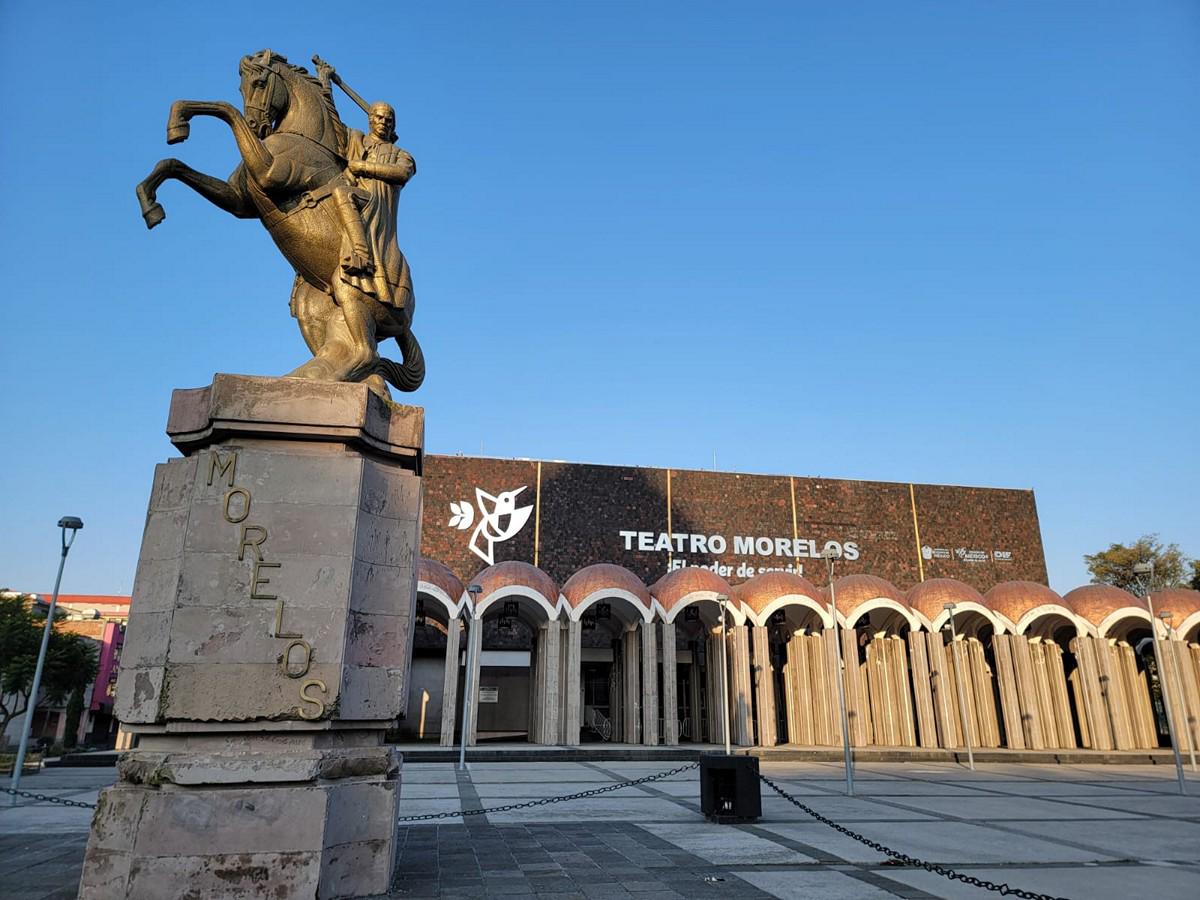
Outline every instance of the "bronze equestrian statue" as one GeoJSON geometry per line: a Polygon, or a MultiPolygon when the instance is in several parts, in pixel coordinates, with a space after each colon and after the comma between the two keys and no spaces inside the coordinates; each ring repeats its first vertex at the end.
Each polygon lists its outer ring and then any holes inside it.
{"type": "Polygon", "coordinates": [[[339,382],[364,382],[387,398],[386,381],[401,391],[415,391],[425,378],[424,356],[411,328],[415,304],[409,268],[396,242],[396,205],[399,191],[416,170],[411,156],[394,145],[394,114],[387,104],[368,105],[344,85],[330,66],[314,56],[319,78],[269,50],[243,57],[239,66],[244,111],[224,102],[178,101],[172,105],[167,126],[167,143],[186,141],[193,116],[211,116],[223,120],[231,129],[243,160],[226,181],[198,172],[176,159],[162,159],[136,190],[148,228],[161,224],[166,214],[156,199],[157,188],[169,178],[179,180],[222,209],[240,218],[258,218],[296,272],[290,306],[313,358],[291,372],[288,376],[339,382]],[[344,126],[332,98],[331,79],[369,113],[368,134],[344,126]],[[403,364],[379,356],[376,344],[387,337],[398,340],[403,364]]]}

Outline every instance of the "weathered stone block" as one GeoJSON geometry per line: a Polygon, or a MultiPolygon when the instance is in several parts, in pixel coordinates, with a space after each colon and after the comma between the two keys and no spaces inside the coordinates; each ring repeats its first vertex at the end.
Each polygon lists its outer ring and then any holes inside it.
{"type": "Polygon", "coordinates": [[[411,616],[415,599],[415,568],[407,566],[390,566],[357,562],[354,567],[352,589],[356,610],[366,613],[379,613],[411,616]]]}
{"type": "MultiPolygon", "coordinates": [[[[278,661],[260,664],[171,664],[166,669],[166,695],[161,714],[164,719],[206,722],[240,722],[326,719],[339,712],[339,685],[343,668],[337,663],[319,663],[314,661],[302,677],[292,678],[283,675],[278,661]]],[[[280,641],[279,652],[288,644],[280,641]]]]}
{"type": "Polygon", "coordinates": [[[345,667],[339,703],[339,714],[341,718],[351,720],[394,720],[403,708],[400,701],[405,698],[406,669],[399,668],[359,667],[345,667]]]}
{"type": "Polygon", "coordinates": [[[136,896],[129,892],[131,853],[122,851],[108,850],[93,846],[90,839],[85,856],[79,891],[80,900],[123,900],[136,896]]]}
{"type": "Polygon", "coordinates": [[[144,558],[139,560],[134,582],[131,609],[136,608],[138,612],[158,612],[173,609],[176,603],[180,579],[181,557],[177,555],[167,559],[156,559],[144,558]]]}
{"type": "Polygon", "coordinates": [[[372,667],[403,668],[410,653],[411,643],[411,620],[409,615],[380,614],[351,612],[349,620],[345,661],[348,665],[372,667]]]}
{"type": "Polygon", "coordinates": [[[162,701],[162,691],[165,678],[165,666],[156,666],[136,668],[128,666],[123,659],[119,673],[114,708],[115,717],[125,725],[154,723],[159,720],[162,701]]]}
{"type": "Polygon", "coordinates": [[[173,610],[154,612],[138,610],[138,615],[130,618],[126,630],[122,652],[122,664],[134,668],[144,668],[165,665],[171,636],[173,610]]]}
{"type": "Polygon", "coordinates": [[[196,856],[138,857],[131,865],[128,896],[137,900],[158,900],[175,897],[197,900],[216,898],[311,897],[315,894],[313,886],[318,881],[322,863],[320,853],[236,853],[196,856]]]}
{"type": "Polygon", "coordinates": [[[383,518],[399,519],[407,521],[420,521],[421,479],[412,473],[397,466],[366,460],[362,472],[362,487],[360,505],[363,510],[383,518]]]}
{"type": "Polygon", "coordinates": [[[203,854],[305,852],[322,846],[328,791],[314,784],[310,787],[270,788],[162,790],[148,789],[133,849],[135,857],[160,856],[183,856],[195,854],[202,848],[203,854]]]}
{"type": "Polygon", "coordinates": [[[383,518],[364,511],[359,511],[358,526],[355,543],[355,558],[362,562],[397,567],[412,568],[416,563],[419,539],[419,523],[409,520],[383,518]]]}

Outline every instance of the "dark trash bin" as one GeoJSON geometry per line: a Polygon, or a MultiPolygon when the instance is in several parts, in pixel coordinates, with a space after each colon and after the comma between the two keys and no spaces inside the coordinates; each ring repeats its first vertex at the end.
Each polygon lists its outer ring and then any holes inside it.
{"type": "Polygon", "coordinates": [[[760,818],[762,814],[758,758],[754,756],[738,756],[721,753],[703,753],[700,758],[701,812],[710,820],[719,823],[752,822],[760,818]]]}

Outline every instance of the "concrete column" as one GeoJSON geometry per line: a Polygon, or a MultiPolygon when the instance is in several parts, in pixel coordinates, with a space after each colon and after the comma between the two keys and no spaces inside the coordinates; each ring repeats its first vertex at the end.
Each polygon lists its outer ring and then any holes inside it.
{"type": "Polygon", "coordinates": [[[440,745],[444,747],[454,746],[454,727],[458,714],[457,691],[460,667],[460,635],[462,628],[459,619],[452,619],[447,626],[447,642],[445,662],[440,739],[440,745]]]}
{"type": "Polygon", "coordinates": [[[640,713],[641,707],[639,667],[637,633],[633,630],[625,631],[622,637],[623,664],[624,726],[623,740],[628,743],[640,743],[640,713]]]}
{"type": "Polygon", "coordinates": [[[581,679],[581,622],[568,619],[566,624],[564,688],[564,711],[562,743],[571,746],[579,745],[580,739],[582,710],[581,679]]]}
{"type": "Polygon", "coordinates": [[[755,683],[756,710],[758,726],[758,743],[762,746],[774,746],[778,743],[776,721],[776,705],[774,675],[770,660],[768,628],[755,626],[751,628],[753,660],[752,673],[755,683]]]}
{"type": "Polygon", "coordinates": [[[919,746],[929,748],[937,747],[937,733],[931,684],[928,650],[924,632],[910,631],[908,635],[909,652],[912,675],[912,685],[918,729],[919,746]]]}
{"type": "Polygon", "coordinates": [[[539,625],[534,628],[531,655],[529,677],[529,699],[527,717],[527,742],[541,744],[542,718],[544,710],[545,658],[543,653],[545,644],[545,625],[539,625]]]}
{"type": "Polygon", "coordinates": [[[642,743],[656,746],[659,742],[659,691],[657,667],[657,630],[653,623],[642,622],[638,626],[641,642],[642,704],[642,743]]]}
{"type": "Polygon", "coordinates": [[[742,746],[753,746],[752,696],[751,681],[749,632],[748,626],[732,626],[729,630],[728,643],[729,659],[730,714],[732,729],[732,743],[742,746]]]}
{"type": "Polygon", "coordinates": [[[482,649],[482,638],[483,624],[482,619],[472,621],[467,633],[467,664],[471,669],[470,673],[465,676],[472,688],[472,695],[470,705],[470,718],[467,745],[474,746],[477,741],[477,733],[479,698],[479,689],[481,670],[480,660],[482,649]],[[471,668],[472,658],[474,663],[471,668]]]}
{"type": "Polygon", "coordinates": [[[659,623],[662,638],[662,687],[664,715],[664,723],[662,739],[664,744],[674,746],[679,744],[678,696],[676,635],[674,623],[659,623]]]}
{"type": "Polygon", "coordinates": [[[721,678],[720,635],[707,634],[704,638],[707,648],[705,676],[706,704],[709,742],[716,744],[725,744],[725,723],[728,715],[722,712],[722,703],[725,702],[721,690],[721,678]]]}
{"type": "Polygon", "coordinates": [[[561,653],[560,649],[561,623],[555,619],[546,623],[541,630],[541,646],[539,656],[539,670],[542,678],[540,693],[541,706],[538,711],[541,722],[539,742],[543,744],[552,745],[559,743],[559,728],[561,713],[561,653]]]}

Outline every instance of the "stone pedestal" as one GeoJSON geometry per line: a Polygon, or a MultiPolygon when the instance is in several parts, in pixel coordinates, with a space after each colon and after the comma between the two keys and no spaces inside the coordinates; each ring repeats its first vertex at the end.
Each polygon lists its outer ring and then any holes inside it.
{"type": "Polygon", "coordinates": [[[406,707],[421,505],[423,410],[386,403],[362,385],[217,375],[209,388],[174,392],[167,432],[184,456],[156,468],[117,686],[116,714],[139,745],[121,759],[118,784],[100,794],[79,891],[82,898],[156,898],[182,896],[352,897],[386,892],[393,866],[400,760],[383,742],[384,732],[406,707]]]}

